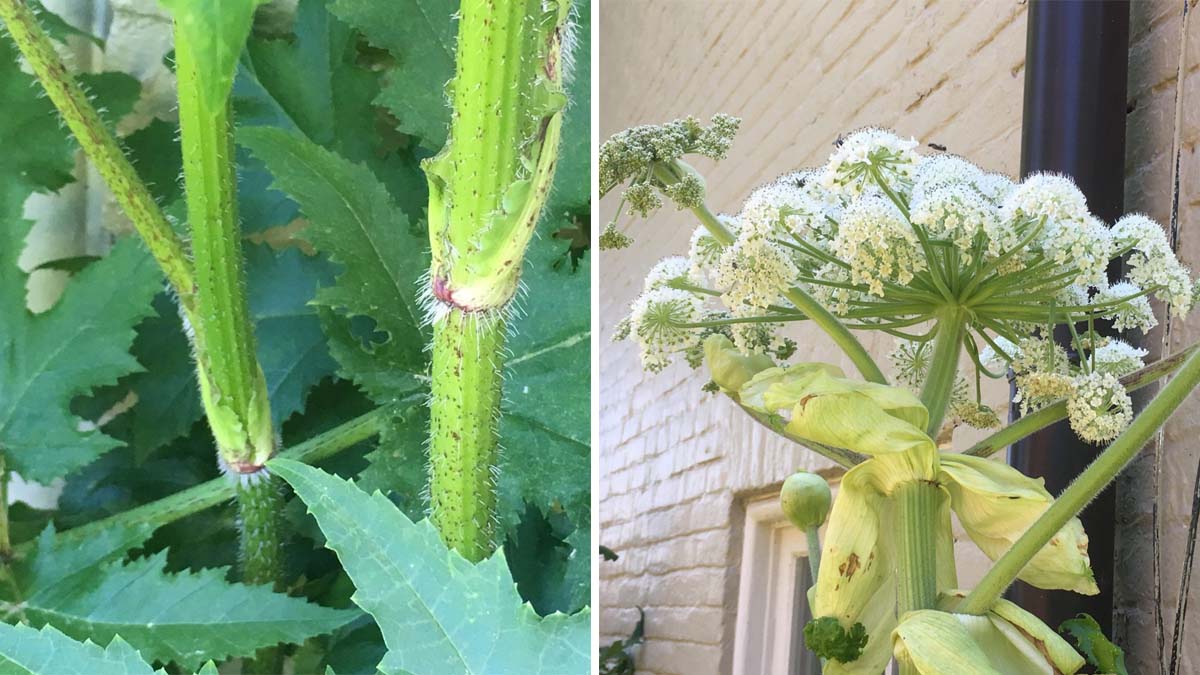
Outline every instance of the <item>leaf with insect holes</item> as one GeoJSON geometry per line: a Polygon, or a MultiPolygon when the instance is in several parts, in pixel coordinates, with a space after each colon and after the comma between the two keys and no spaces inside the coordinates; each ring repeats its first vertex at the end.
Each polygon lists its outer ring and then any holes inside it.
{"type": "Polygon", "coordinates": [[[396,60],[377,102],[388,108],[397,119],[399,131],[416,137],[422,146],[433,151],[439,150],[446,142],[450,118],[450,112],[446,102],[446,85],[454,75],[457,25],[456,18],[459,3],[455,0],[407,0],[385,3],[368,0],[336,0],[332,7],[333,13],[363,33],[372,45],[388,51],[396,60]]]}
{"type": "Polygon", "coordinates": [[[113,384],[121,377],[141,369],[129,352],[137,323],[152,312],[151,300],[162,286],[161,272],[139,242],[122,240],[107,257],[88,266],[71,280],[58,303],[43,314],[33,315],[25,308],[25,275],[17,266],[17,256],[29,225],[4,206],[0,196],[0,330],[0,442],[10,467],[27,479],[45,483],[72,472],[121,443],[95,429],[86,428],[69,409],[71,399],[100,386],[113,384]]]}
{"type": "Polygon", "coordinates": [[[227,569],[214,568],[170,574],[164,571],[166,551],[121,563],[127,550],[143,544],[149,528],[121,528],[84,541],[59,542],[50,526],[40,536],[36,550],[17,566],[14,577],[22,593],[21,609],[25,620],[36,625],[51,625],[73,638],[107,644],[118,634],[150,661],[173,662],[192,670],[207,660],[253,655],[257,649],[279,643],[299,643],[311,637],[330,632],[360,615],[357,611],[329,609],[258,586],[247,586],[226,581],[227,569]]]}
{"type": "Polygon", "coordinates": [[[267,128],[241,129],[238,140],[264,161],[275,177],[275,185],[294,198],[310,221],[304,237],[343,268],[335,283],[318,291],[315,303],[336,310],[340,316],[333,316],[331,351],[342,367],[342,373],[356,381],[380,404],[395,400],[417,388],[425,369],[423,318],[416,280],[429,265],[424,243],[409,230],[407,215],[396,208],[384,187],[365,166],[348,161],[296,133],[267,128]],[[342,318],[369,317],[375,324],[362,333],[342,318]]]}
{"type": "Polygon", "coordinates": [[[291,484],[298,497],[304,501],[356,587],[354,602],[374,616],[390,649],[378,669],[383,672],[413,675],[471,675],[487,673],[564,674],[588,672],[591,653],[589,611],[540,617],[518,595],[502,552],[475,565],[446,548],[429,520],[413,523],[379,492],[369,495],[347,481],[292,460],[273,460],[270,468],[291,484]]]}
{"type": "MultiPolygon", "coordinates": [[[[309,256],[294,248],[276,252],[266,245],[245,246],[248,302],[257,340],[257,353],[264,372],[275,427],[304,409],[306,396],[313,386],[336,370],[315,310],[309,303],[319,286],[331,283],[335,268],[321,256],[309,256]]],[[[139,398],[132,411],[132,443],[142,457],[162,446],[187,433],[203,413],[193,369],[191,351],[173,302],[162,295],[154,301],[158,314],[140,324],[133,352],[148,370],[128,379],[139,398]]]]}

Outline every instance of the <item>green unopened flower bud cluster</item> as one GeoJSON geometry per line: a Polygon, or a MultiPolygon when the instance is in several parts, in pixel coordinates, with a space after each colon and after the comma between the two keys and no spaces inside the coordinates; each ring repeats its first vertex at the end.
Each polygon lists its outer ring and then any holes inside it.
{"type": "Polygon", "coordinates": [[[600,191],[603,196],[620,185],[628,184],[622,193],[622,205],[615,218],[606,225],[600,239],[601,249],[625,248],[633,241],[630,237],[620,232],[616,223],[625,207],[635,214],[645,217],[662,207],[664,195],[680,209],[689,209],[701,205],[705,197],[705,185],[702,177],[681,160],[685,155],[696,154],[715,160],[725,158],[740,123],[739,119],[718,113],[706,127],[693,117],[658,125],[643,125],[618,133],[601,146],[599,160],[600,191]]]}

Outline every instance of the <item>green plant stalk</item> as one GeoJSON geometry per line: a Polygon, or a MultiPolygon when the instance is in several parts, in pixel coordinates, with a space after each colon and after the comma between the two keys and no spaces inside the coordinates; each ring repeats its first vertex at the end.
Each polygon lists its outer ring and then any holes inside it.
{"type": "Polygon", "coordinates": [[[814,526],[806,530],[807,555],[813,586],[817,583],[821,559],[821,544],[819,534],[819,527],[814,526]]]}
{"type": "Polygon", "coordinates": [[[196,342],[196,361],[203,402],[221,457],[233,470],[249,472],[265,464],[275,451],[265,379],[257,360],[245,289],[240,224],[238,220],[231,120],[228,101],[208,101],[186,32],[176,30],[176,58],[181,136],[187,204],[197,285],[198,323],[192,326],[196,342]]]}
{"type": "Polygon", "coordinates": [[[936,539],[939,529],[936,525],[943,500],[949,498],[936,483],[927,481],[915,481],[898,485],[891,496],[897,549],[896,565],[898,609],[900,613],[934,607],[937,600],[937,544],[936,539]]]}
{"type": "Polygon", "coordinates": [[[185,313],[194,325],[195,303],[195,286],[192,270],[181,239],[172,228],[153,197],[85,94],[68,71],[25,0],[0,0],[0,17],[37,78],[88,158],[98,171],[163,271],[185,313]]]}
{"type": "Polygon", "coordinates": [[[1167,421],[1170,416],[1187,398],[1200,382],[1200,352],[1193,352],[1175,375],[1122,434],[1091,463],[993,566],[965,599],[958,610],[964,613],[981,614],[988,611],[1028,563],[1068,521],[1084,509],[1126,466],[1167,421]]]}
{"type": "Polygon", "coordinates": [[[434,327],[434,352],[432,368],[431,406],[439,412],[431,421],[432,442],[439,452],[431,453],[430,470],[438,489],[431,489],[431,517],[447,545],[474,562],[490,554],[495,545],[493,529],[496,500],[494,468],[498,462],[496,422],[501,400],[502,364],[496,361],[502,357],[506,326],[502,320],[482,318],[456,309],[434,327]]]}
{"type": "MultiPolygon", "coordinates": [[[[844,324],[805,291],[798,287],[794,287],[787,290],[784,294],[794,307],[809,318],[828,335],[851,360],[864,378],[869,381],[881,384],[887,384],[886,378],[872,357],[844,324]]],[[[691,209],[701,223],[720,244],[727,246],[735,242],[732,234],[709,209],[706,204],[702,203],[691,209]]]]}
{"type": "Polygon", "coordinates": [[[953,392],[962,342],[966,331],[966,325],[961,312],[958,308],[941,313],[938,319],[938,326],[928,372],[920,396],[922,402],[928,410],[929,418],[926,433],[932,438],[937,438],[953,392]]]}
{"type": "Polygon", "coordinates": [[[456,75],[450,86],[453,109],[448,145],[425,166],[430,188],[429,221],[431,252],[430,283],[433,331],[430,409],[430,517],[447,545],[473,562],[487,557],[495,548],[494,533],[498,436],[508,310],[518,287],[524,256],[548,194],[554,174],[566,98],[562,88],[562,37],[569,10],[568,0],[531,0],[497,3],[487,0],[465,0],[460,7],[456,75]]]}
{"type": "MultiPolygon", "coordinates": [[[[1028,415],[1024,416],[965,450],[964,454],[983,457],[988,457],[1006,448],[1012,444],[1051,425],[1068,417],[1066,400],[1060,400],[1028,415]]],[[[1121,378],[1121,382],[1126,389],[1131,392],[1141,389],[1176,371],[1194,353],[1200,348],[1200,341],[1170,356],[1159,360],[1121,378]]]]}
{"type": "Polygon", "coordinates": [[[0,451],[0,563],[4,563],[12,557],[13,552],[10,537],[10,526],[8,510],[8,487],[10,475],[7,469],[4,455],[0,451]]]}
{"type": "MultiPolygon", "coordinates": [[[[62,542],[82,541],[110,528],[144,525],[157,528],[226,502],[236,496],[237,484],[223,476],[179,492],[159,500],[86,524],[59,532],[57,536],[62,542]]],[[[362,415],[280,453],[281,457],[314,464],[379,434],[388,422],[390,411],[382,407],[362,415]]],[[[15,547],[16,555],[24,555],[35,542],[30,540],[15,547]]],[[[424,395],[414,395],[402,400],[400,404],[413,404],[424,395]]]]}

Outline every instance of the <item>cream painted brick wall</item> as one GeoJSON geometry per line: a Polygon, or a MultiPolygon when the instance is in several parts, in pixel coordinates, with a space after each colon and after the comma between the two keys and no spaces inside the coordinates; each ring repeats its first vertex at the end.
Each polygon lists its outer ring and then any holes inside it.
{"type": "MultiPolygon", "coordinates": [[[[1179,255],[1195,269],[1200,269],[1200,165],[1196,147],[1200,137],[1200,20],[1194,0],[1186,27],[1183,21],[1183,3],[1167,0],[1132,2],[1125,198],[1126,209],[1142,211],[1166,224],[1172,219],[1173,170],[1178,150],[1179,184],[1177,222],[1179,255]]],[[[1117,609],[1114,632],[1130,654],[1129,672],[1159,673],[1159,626],[1165,631],[1166,651],[1170,650],[1184,564],[1185,548],[1200,450],[1195,441],[1200,434],[1200,397],[1193,394],[1167,426],[1158,443],[1151,443],[1119,481],[1118,530],[1115,594],[1117,609]],[[1157,548],[1154,536],[1157,505],[1157,548]]],[[[1158,327],[1147,336],[1146,346],[1158,353],[1172,353],[1200,338],[1200,322],[1194,318],[1158,327]]],[[[1196,618],[1197,583],[1185,590],[1193,608],[1181,642],[1184,646],[1176,673],[1200,672],[1200,620],[1196,618]]]]}
{"type": "MultiPolygon", "coordinates": [[[[744,117],[744,127],[728,159],[716,166],[702,161],[714,209],[734,212],[752,188],[785,171],[822,162],[838,134],[866,124],[888,125],[903,134],[942,144],[996,171],[1017,172],[1025,37],[1024,3],[1006,0],[981,3],[904,0],[848,3],[669,0],[604,0],[600,8],[600,138],[632,125],[724,112],[744,117]]],[[[653,377],[641,372],[633,345],[608,343],[613,327],[638,291],[645,272],[660,257],[685,251],[694,222],[669,208],[637,227],[637,245],[630,250],[600,253],[602,351],[600,357],[600,542],[622,554],[618,562],[600,563],[600,632],[604,642],[626,635],[637,618],[636,606],[645,607],[647,642],[639,656],[640,673],[702,675],[730,672],[744,500],[772,489],[798,467],[829,469],[828,463],[761,428],[724,399],[701,395],[704,376],[678,364],[653,377]]],[[[819,334],[801,332],[797,359],[831,360],[853,370],[819,334]]],[[[617,201],[611,196],[601,201],[601,223],[611,217],[617,201]]],[[[868,336],[871,351],[882,357],[890,342],[868,336]]],[[[989,391],[990,400],[1003,401],[1002,387],[989,391]]]]}

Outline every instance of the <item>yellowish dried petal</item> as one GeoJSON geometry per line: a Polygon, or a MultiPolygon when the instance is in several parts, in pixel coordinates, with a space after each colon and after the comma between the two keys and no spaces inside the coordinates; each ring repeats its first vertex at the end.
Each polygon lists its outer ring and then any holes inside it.
{"type": "MultiPolygon", "coordinates": [[[[952,506],[970,537],[990,559],[996,560],[1048,509],[1054,498],[1043,488],[1043,480],[1029,478],[1006,464],[976,457],[957,454],[942,454],[939,481],[951,494],[952,506]]],[[[1018,577],[1039,588],[1068,590],[1087,595],[1098,593],[1087,552],[1088,539],[1078,518],[1074,518],[1056,534],[1046,546],[1035,555],[1018,577]]]]}

